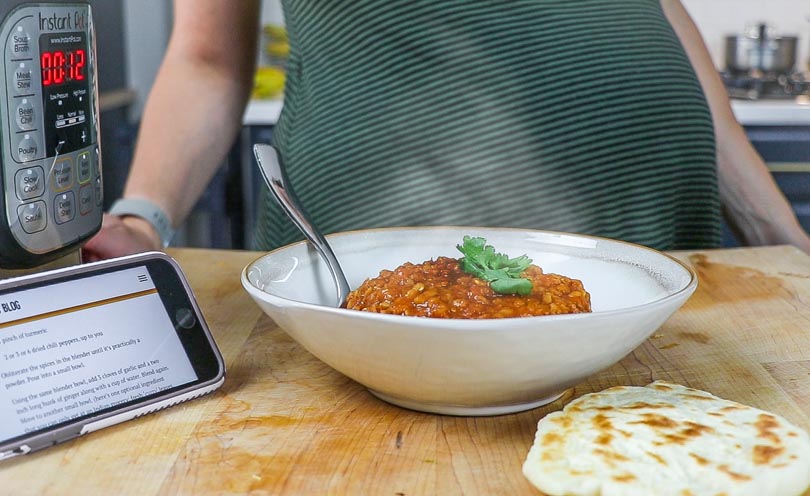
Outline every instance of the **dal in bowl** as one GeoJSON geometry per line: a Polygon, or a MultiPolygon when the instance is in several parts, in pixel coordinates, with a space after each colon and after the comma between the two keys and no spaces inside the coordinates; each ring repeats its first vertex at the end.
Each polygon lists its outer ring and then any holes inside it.
{"type": "Polygon", "coordinates": [[[514,256],[525,254],[547,273],[554,273],[581,280],[591,297],[591,313],[493,319],[452,319],[391,315],[333,307],[336,293],[329,272],[315,250],[305,241],[271,251],[247,266],[242,273],[242,285],[263,311],[303,347],[330,366],[368,388],[377,397],[402,407],[428,412],[455,415],[493,415],[527,410],[553,401],[567,389],[592,374],[613,365],[642,343],[693,294],[698,282],[693,269],[666,254],[634,244],[602,238],[553,232],[500,228],[448,227],[381,228],[327,236],[352,288],[406,262],[419,263],[442,256],[460,258],[456,247],[465,235],[483,237],[499,251],[514,256]]]}

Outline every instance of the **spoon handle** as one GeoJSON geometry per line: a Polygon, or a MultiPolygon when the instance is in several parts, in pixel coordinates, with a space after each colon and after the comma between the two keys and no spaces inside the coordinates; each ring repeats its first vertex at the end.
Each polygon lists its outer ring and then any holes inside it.
{"type": "Polygon", "coordinates": [[[330,245],[320,231],[312,222],[294,192],[289,181],[277,150],[272,145],[262,144],[254,144],[254,153],[261,172],[272,194],[293,222],[299,228],[314,247],[328,266],[337,290],[338,307],[344,307],[350,288],[345,276],[330,245]]]}

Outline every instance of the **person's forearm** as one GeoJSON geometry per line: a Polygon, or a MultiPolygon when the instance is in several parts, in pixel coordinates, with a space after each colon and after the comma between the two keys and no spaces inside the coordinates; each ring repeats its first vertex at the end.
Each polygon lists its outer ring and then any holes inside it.
{"type": "Polygon", "coordinates": [[[145,109],[131,170],[124,193],[124,197],[145,197],[161,205],[175,224],[184,219],[221,163],[239,128],[247,92],[235,86],[235,82],[205,73],[214,69],[197,67],[191,62],[168,67],[162,72],[145,109]],[[175,81],[195,81],[178,85],[175,81]]]}
{"type": "Polygon", "coordinates": [[[239,12],[230,23],[222,19],[225,14],[218,0],[206,3],[177,1],[175,32],[144,111],[136,149],[123,197],[147,198],[163,208],[175,226],[179,225],[188,214],[223,160],[241,125],[242,114],[250,93],[255,56],[257,12],[252,2],[243,2],[239,6],[253,6],[255,12],[239,12]],[[218,18],[226,27],[215,27],[210,24],[218,18]],[[205,43],[215,45],[209,49],[205,43]]]}
{"type": "Polygon", "coordinates": [[[790,205],[777,185],[762,159],[753,147],[733,113],[725,87],[698,31],[680,2],[676,0],[662,0],[663,9],[682,43],[701,83],[712,114],[716,141],[720,197],[730,226],[745,244],[754,245],[779,244],[793,244],[810,253],[810,240],[799,224],[790,205]]]}
{"type": "Polygon", "coordinates": [[[778,187],[760,156],[753,147],[739,124],[735,121],[716,126],[718,170],[721,176],[720,187],[720,194],[731,228],[746,245],[793,244],[810,253],[810,241],[801,227],[790,204],[778,187]]]}

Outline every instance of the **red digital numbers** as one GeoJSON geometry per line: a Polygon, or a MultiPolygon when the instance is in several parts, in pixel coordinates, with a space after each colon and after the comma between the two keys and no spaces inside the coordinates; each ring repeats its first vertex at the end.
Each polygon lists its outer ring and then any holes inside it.
{"type": "Polygon", "coordinates": [[[53,84],[54,63],[53,58],[53,52],[43,52],[41,55],[42,81],[43,86],[49,86],[53,84]]]}
{"type": "Polygon", "coordinates": [[[86,53],[84,49],[76,49],[76,50],[64,52],[63,51],[43,52],[40,58],[42,74],[42,86],[60,85],[68,82],[77,81],[81,81],[85,79],[86,53]]]}
{"type": "Polygon", "coordinates": [[[68,54],[68,60],[69,74],[68,76],[71,80],[80,81],[85,79],[84,73],[85,61],[85,52],[83,49],[79,49],[68,54]]]}

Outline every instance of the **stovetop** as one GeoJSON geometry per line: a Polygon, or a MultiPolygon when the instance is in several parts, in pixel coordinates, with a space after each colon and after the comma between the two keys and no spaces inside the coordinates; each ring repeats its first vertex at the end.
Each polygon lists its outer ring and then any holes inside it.
{"type": "Polygon", "coordinates": [[[721,75],[731,99],[750,100],[761,100],[765,99],[790,101],[810,97],[810,76],[800,73],[784,74],[762,73],[750,73],[738,74],[722,71],[721,75]]]}

